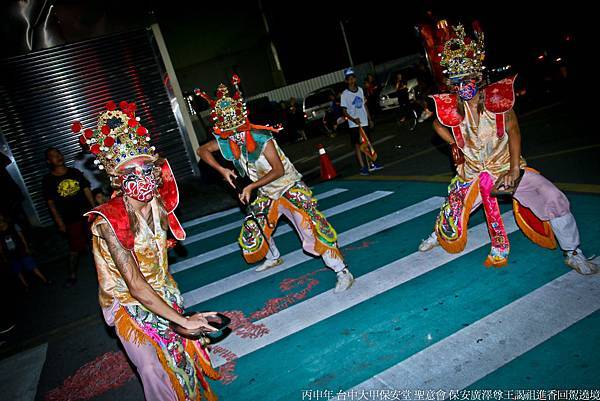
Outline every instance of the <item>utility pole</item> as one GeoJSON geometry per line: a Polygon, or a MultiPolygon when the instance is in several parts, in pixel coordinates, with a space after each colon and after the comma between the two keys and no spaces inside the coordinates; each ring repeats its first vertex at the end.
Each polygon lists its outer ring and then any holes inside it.
{"type": "Polygon", "coordinates": [[[352,57],[350,48],[345,29],[344,24],[342,20],[339,21],[339,22],[341,29],[346,48],[347,53],[350,66],[354,66],[354,63],[352,57]]]}
{"type": "Polygon", "coordinates": [[[277,50],[273,41],[271,37],[270,30],[267,18],[262,4],[262,0],[258,0],[258,4],[268,38],[270,50],[275,68],[274,75],[275,80],[277,84],[281,86],[285,86],[286,84],[285,78],[279,58],[277,50]]]}

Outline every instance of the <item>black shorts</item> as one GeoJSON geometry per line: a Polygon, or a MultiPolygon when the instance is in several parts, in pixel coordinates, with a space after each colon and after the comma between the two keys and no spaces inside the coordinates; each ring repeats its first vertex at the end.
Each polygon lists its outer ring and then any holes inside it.
{"type": "MultiPolygon", "coordinates": [[[[350,140],[352,145],[358,145],[361,143],[360,138],[360,134],[359,127],[352,127],[354,128],[349,128],[350,136],[350,140]]],[[[370,141],[370,130],[368,126],[363,126],[362,128],[369,139],[370,141]]]]}

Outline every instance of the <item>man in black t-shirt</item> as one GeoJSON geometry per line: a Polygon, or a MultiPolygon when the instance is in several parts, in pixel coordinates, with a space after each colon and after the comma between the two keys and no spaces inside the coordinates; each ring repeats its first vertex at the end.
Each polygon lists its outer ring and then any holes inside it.
{"type": "Polygon", "coordinates": [[[77,280],[77,267],[79,260],[79,255],[87,250],[87,244],[88,238],[87,227],[83,214],[95,206],[89,182],[79,170],[65,166],[63,154],[57,148],[49,148],[46,152],[46,158],[51,170],[50,174],[46,175],[43,180],[43,190],[49,209],[60,232],[65,234],[69,242],[70,255],[67,287],[73,286],[77,280]]]}

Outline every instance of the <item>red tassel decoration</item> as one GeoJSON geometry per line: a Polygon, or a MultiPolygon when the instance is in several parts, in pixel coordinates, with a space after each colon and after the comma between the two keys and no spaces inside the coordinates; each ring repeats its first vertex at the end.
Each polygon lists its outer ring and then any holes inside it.
{"type": "Polygon", "coordinates": [[[496,116],[497,134],[498,138],[502,138],[504,136],[505,130],[505,121],[504,114],[501,113],[497,113],[496,116]]]}
{"type": "Polygon", "coordinates": [[[238,160],[241,154],[240,148],[239,147],[234,141],[230,140],[229,141],[230,148],[233,154],[235,159],[238,160]]]}
{"type": "Polygon", "coordinates": [[[252,135],[251,136],[251,131],[246,131],[245,135],[246,147],[249,153],[253,153],[256,149],[256,143],[252,135]]]}
{"type": "Polygon", "coordinates": [[[461,129],[459,125],[452,127],[452,130],[457,143],[458,147],[462,149],[463,148],[465,144],[461,129]]]}

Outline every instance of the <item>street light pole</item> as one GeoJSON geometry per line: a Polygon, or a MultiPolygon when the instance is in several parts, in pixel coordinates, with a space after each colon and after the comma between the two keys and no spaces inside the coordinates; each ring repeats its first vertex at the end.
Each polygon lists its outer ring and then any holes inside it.
{"type": "Polygon", "coordinates": [[[279,84],[284,87],[286,83],[285,78],[283,71],[275,45],[271,37],[270,30],[267,18],[262,5],[262,0],[258,0],[259,9],[262,17],[265,28],[268,38],[270,50],[272,55],[275,66],[277,78],[276,79],[280,80],[279,84]]]}
{"type": "Polygon", "coordinates": [[[354,66],[354,63],[352,57],[350,48],[345,29],[344,24],[342,20],[339,21],[343,37],[345,44],[350,66],[354,66]]]}

